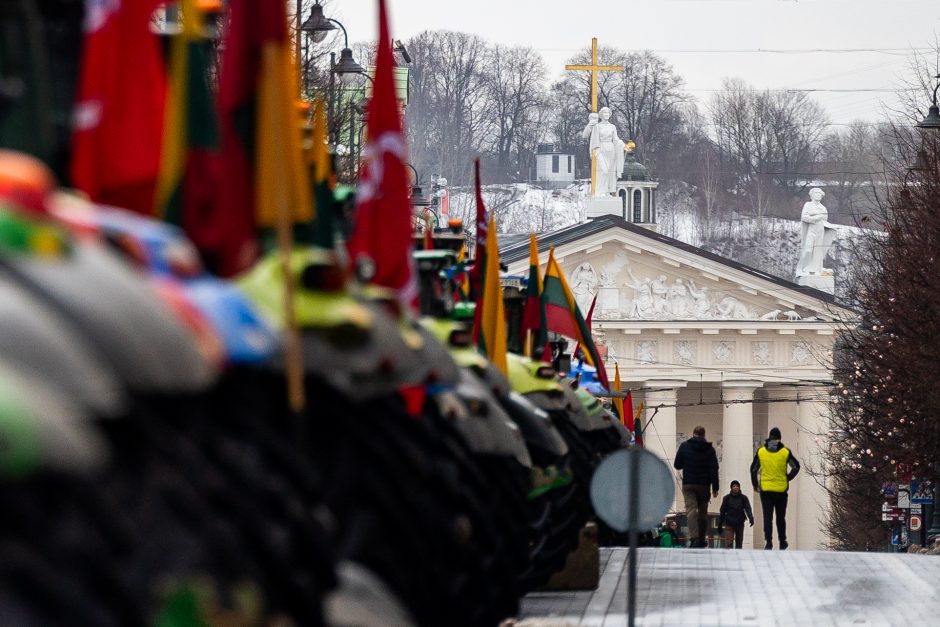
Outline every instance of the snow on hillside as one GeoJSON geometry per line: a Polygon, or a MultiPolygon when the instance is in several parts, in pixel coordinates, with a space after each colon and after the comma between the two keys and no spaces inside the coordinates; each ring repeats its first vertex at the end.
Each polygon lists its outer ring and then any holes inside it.
{"type": "MultiPolygon", "coordinates": [[[[658,232],[774,275],[792,281],[800,249],[801,223],[796,220],[721,215],[706,221],[692,199],[680,190],[661,194],[658,210],[658,232]]],[[[523,183],[483,186],[483,196],[487,207],[496,210],[498,233],[507,234],[541,233],[566,227],[583,221],[582,199],[587,193],[585,187],[574,185],[564,190],[549,190],[523,183]]],[[[839,226],[838,234],[825,265],[835,271],[837,295],[843,295],[853,279],[854,249],[865,231],[854,227],[839,226]]],[[[472,189],[451,189],[450,216],[461,218],[471,230],[475,214],[475,199],[472,189]]]]}

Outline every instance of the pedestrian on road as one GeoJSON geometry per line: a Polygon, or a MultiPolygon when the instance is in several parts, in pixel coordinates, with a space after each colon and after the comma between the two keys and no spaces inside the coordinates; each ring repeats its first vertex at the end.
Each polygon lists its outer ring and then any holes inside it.
{"type": "Polygon", "coordinates": [[[711,496],[717,498],[719,485],[719,467],[716,453],[712,444],[705,439],[705,428],[697,425],[693,431],[693,437],[680,445],[675,458],[674,467],[682,471],[682,492],[685,504],[689,530],[691,548],[703,548],[707,546],[706,535],[707,527],[708,505],[710,500],[709,487],[711,485],[711,496]]]}
{"type": "Polygon", "coordinates": [[[660,541],[660,547],[667,548],[681,548],[679,541],[678,527],[677,523],[674,519],[670,519],[668,522],[664,522],[659,531],[660,541]]]}
{"type": "Polygon", "coordinates": [[[725,523],[732,532],[733,548],[741,550],[743,543],[744,523],[746,519],[753,528],[754,520],[751,505],[747,496],[742,493],[739,481],[733,480],[730,485],[730,493],[724,496],[719,512],[718,531],[720,535],[725,523]]]}
{"type": "Polygon", "coordinates": [[[789,449],[782,444],[780,430],[775,427],[770,430],[768,438],[755,454],[750,470],[752,483],[755,491],[760,493],[764,524],[765,550],[772,550],[773,546],[772,532],[773,528],[773,517],[776,513],[776,527],[780,550],[786,550],[788,546],[786,531],[786,514],[789,483],[799,473],[800,465],[789,449]]]}

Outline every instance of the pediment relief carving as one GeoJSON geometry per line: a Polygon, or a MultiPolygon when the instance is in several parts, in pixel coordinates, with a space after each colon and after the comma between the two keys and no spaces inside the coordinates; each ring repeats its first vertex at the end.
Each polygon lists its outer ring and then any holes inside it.
{"type": "Polygon", "coordinates": [[[612,244],[598,249],[591,254],[570,254],[566,256],[564,267],[577,302],[585,316],[596,296],[593,320],[649,320],[654,321],[679,320],[726,321],[731,320],[754,321],[817,321],[810,311],[793,309],[781,305],[769,297],[749,293],[733,281],[722,277],[717,269],[704,270],[668,264],[651,254],[628,253],[612,244]]]}

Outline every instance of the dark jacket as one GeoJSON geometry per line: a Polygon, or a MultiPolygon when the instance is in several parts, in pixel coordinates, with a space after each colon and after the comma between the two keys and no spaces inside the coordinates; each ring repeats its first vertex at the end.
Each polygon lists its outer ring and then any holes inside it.
{"type": "MultiPolygon", "coordinates": [[[[765,449],[771,453],[776,453],[785,447],[781,441],[776,439],[767,439],[764,446],[755,453],[750,470],[752,485],[756,491],[761,491],[761,482],[757,475],[760,470],[763,479],[768,478],[764,476],[767,470],[762,468],[760,457],[761,449],[765,449]]],[[[782,476],[784,471],[786,476],[775,477],[779,482],[783,484],[783,489],[779,492],[788,492],[789,482],[793,480],[801,468],[800,464],[793,454],[787,448],[787,457],[782,465],[784,470],[780,472],[782,476]]]]}
{"type": "Polygon", "coordinates": [[[719,513],[718,527],[722,527],[726,524],[732,527],[738,527],[743,525],[746,520],[753,524],[753,515],[750,503],[748,497],[742,493],[736,495],[729,493],[724,496],[722,502],[719,513]]]}
{"type": "Polygon", "coordinates": [[[717,493],[719,485],[719,467],[716,453],[712,444],[701,437],[695,436],[681,444],[676,454],[674,465],[676,469],[682,470],[682,485],[711,485],[711,489],[717,493]]]}

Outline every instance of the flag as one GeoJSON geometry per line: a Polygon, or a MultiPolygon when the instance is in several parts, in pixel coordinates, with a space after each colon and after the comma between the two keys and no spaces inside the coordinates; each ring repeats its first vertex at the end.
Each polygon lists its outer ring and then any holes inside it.
{"type": "MultiPolygon", "coordinates": [[[[592,331],[592,318],[596,303],[597,298],[597,294],[595,294],[592,300],[585,322],[589,333],[593,332],[592,331]]],[[[576,345],[575,349],[572,354],[573,358],[582,359],[578,354],[580,350],[580,343],[576,345]]]]}
{"type": "Polygon", "coordinates": [[[302,153],[300,131],[297,126],[294,97],[297,92],[297,80],[287,28],[286,5],[266,0],[232,0],[229,4],[229,21],[223,46],[219,92],[219,112],[221,132],[220,178],[224,183],[218,188],[212,226],[212,241],[219,271],[229,276],[248,267],[257,255],[256,227],[269,228],[275,226],[279,213],[287,211],[292,222],[308,223],[313,217],[309,184],[302,153]]]}
{"type": "Polygon", "coordinates": [[[334,195],[335,179],[332,160],[327,148],[327,127],[325,105],[322,99],[316,98],[314,104],[312,143],[310,158],[312,163],[315,206],[316,208],[312,241],[315,246],[331,249],[335,247],[336,229],[336,211],[334,195]]]}
{"type": "Polygon", "coordinates": [[[628,390],[625,398],[622,403],[623,407],[623,412],[621,415],[621,419],[624,426],[632,433],[634,432],[634,424],[635,426],[633,403],[632,396],[632,392],[628,390]]]}
{"type": "MultiPolygon", "coordinates": [[[[617,412],[619,420],[625,425],[626,423],[624,411],[624,399],[616,396],[615,395],[612,399],[613,404],[617,412]]],[[[615,376],[613,385],[610,390],[615,393],[618,393],[622,391],[622,385],[619,370],[619,364],[615,363],[615,376]]]]}
{"type": "Polygon", "coordinates": [[[645,403],[641,402],[634,415],[634,434],[636,446],[644,447],[644,432],[642,415],[645,409],[645,403]]]}
{"type": "Polygon", "coordinates": [[[151,16],[160,0],[125,0],[125,2],[87,2],[72,138],[70,172],[72,185],[86,193],[93,201],[124,207],[146,215],[153,215],[154,189],[160,166],[166,86],[166,76],[160,39],[150,28],[151,16]]]}
{"type": "Polygon", "coordinates": [[[480,342],[479,334],[481,327],[481,320],[482,310],[480,306],[486,266],[486,243],[490,220],[489,213],[486,209],[483,200],[479,157],[474,161],[476,205],[476,241],[474,263],[469,273],[471,296],[477,304],[474,314],[472,333],[472,338],[475,343],[480,342]]]}
{"type": "Polygon", "coordinates": [[[474,334],[481,350],[504,375],[508,376],[507,352],[507,332],[502,290],[499,274],[499,256],[494,219],[491,215],[488,228],[493,246],[488,253],[480,299],[477,303],[476,311],[481,312],[479,318],[479,327],[474,334]]]}
{"type": "Polygon", "coordinates": [[[524,306],[521,334],[523,339],[529,343],[529,336],[531,331],[531,346],[526,344],[526,350],[531,350],[531,357],[535,358],[537,354],[541,352],[547,341],[547,325],[545,308],[541,298],[542,288],[542,282],[539,265],[539,256],[536,236],[533,232],[530,236],[530,257],[529,276],[527,286],[527,297],[524,306]]]}
{"type": "Polygon", "coordinates": [[[611,388],[589,330],[573,296],[563,272],[554,257],[554,250],[552,247],[544,276],[542,298],[546,313],[547,329],[574,339],[585,349],[587,362],[596,368],[598,380],[605,389],[611,388]]]}
{"type": "Polygon", "coordinates": [[[205,226],[211,214],[218,182],[214,175],[219,141],[219,134],[213,97],[209,83],[209,43],[203,38],[204,16],[193,0],[181,0],[182,28],[171,41],[160,169],[156,187],[154,210],[157,216],[184,229],[199,249],[211,249],[211,236],[207,236],[205,226]]]}
{"type": "Polygon", "coordinates": [[[474,252],[474,264],[470,270],[471,290],[476,298],[479,294],[479,287],[486,263],[486,245],[489,217],[483,201],[480,172],[480,162],[478,157],[474,163],[476,187],[476,236],[474,252]]]}
{"type": "Polygon", "coordinates": [[[401,301],[416,307],[418,292],[411,254],[412,246],[412,212],[406,168],[406,143],[402,133],[401,119],[393,74],[394,61],[384,0],[379,0],[379,33],[373,92],[373,96],[368,106],[367,141],[363,153],[363,163],[358,190],[355,224],[348,246],[353,263],[370,260],[376,272],[371,280],[376,284],[397,290],[401,301]]]}
{"type": "Polygon", "coordinates": [[[469,301],[469,285],[465,258],[467,248],[462,244],[457,256],[455,265],[451,268],[445,271],[446,276],[452,283],[454,288],[452,296],[454,303],[469,301]]]}

